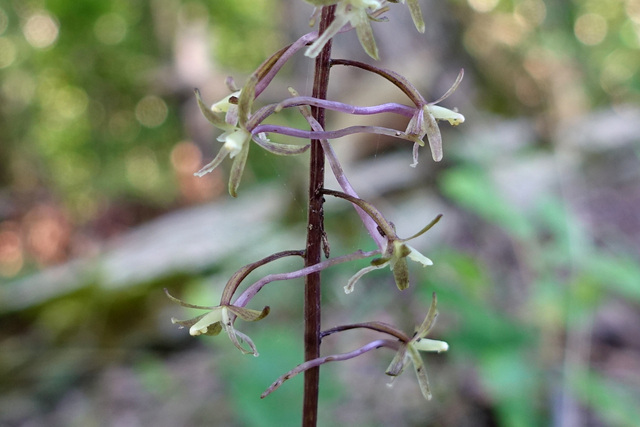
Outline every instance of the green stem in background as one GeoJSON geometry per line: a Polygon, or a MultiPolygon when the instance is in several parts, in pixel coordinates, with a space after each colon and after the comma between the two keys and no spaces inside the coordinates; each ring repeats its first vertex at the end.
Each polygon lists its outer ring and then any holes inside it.
{"type": "MultiPolygon", "coordinates": [[[[305,258],[305,266],[315,265],[321,261],[323,235],[324,231],[323,216],[324,154],[320,140],[311,140],[309,196],[307,238],[305,258]]],[[[304,313],[305,322],[304,339],[304,352],[305,362],[320,357],[321,308],[321,281],[320,272],[307,275],[305,280],[304,313]]],[[[302,421],[303,427],[313,427],[317,426],[319,377],[319,367],[305,371],[304,380],[303,414],[302,421]]],[[[312,96],[319,99],[326,99],[329,79],[331,48],[330,40],[317,57],[315,63],[314,83],[312,96]]],[[[324,32],[334,18],[335,6],[323,7],[319,27],[319,35],[324,32]]],[[[312,107],[312,115],[323,128],[325,124],[325,113],[323,108],[312,107]]]]}

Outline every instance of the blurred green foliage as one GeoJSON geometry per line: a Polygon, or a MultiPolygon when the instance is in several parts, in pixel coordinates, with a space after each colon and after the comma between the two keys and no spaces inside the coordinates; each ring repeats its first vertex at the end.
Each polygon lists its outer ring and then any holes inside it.
{"type": "MultiPolygon", "coordinates": [[[[568,399],[591,425],[636,426],[640,386],[628,366],[638,366],[640,349],[621,338],[639,329],[635,323],[597,339],[594,324],[615,303],[636,314],[640,305],[640,263],[635,250],[619,240],[598,236],[556,187],[523,207],[502,193],[491,171],[563,148],[556,133],[567,121],[588,113],[594,108],[637,102],[640,85],[640,1],[457,0],[446,3],[443,21],[457,21],[449,42],[456,46],[455,68],[464,62],[475,87],[456,92],[476,93],[479,121],[464,124],[473,129],[492,112],[497,128],[509,117],[525,115],[536,125],[536,138],[521,149],[467,148],[484,142],[472,131],[455,143],[453,134],[445,135],[449,155],[436,172],[433,189],[462,229],[433,248],[434,268],[414,270],[412,292],[398,297],[384,272],[371,273],[349,301],[341,292],[342,284],[359,265],[341,266],[326,272],[327,325],[392,317],[411,329],[436,290],[441,314],[436,333],[451,344],[450,353],[425,357],[437,401],[425,405],[409,372],[395,386],[407,394],[369,390],[350,381],[362,370],[381,388],[390,353],[347,363],[342,371],[331,363],[322,369],[322,425],[332,425],[351,411],[359,412],[351,425],[385,426],[385,414],[401,425],[456,425],[545,426],[559,420],[568,399]]],[[[180,205],[180,184],[170,153],[189,135],[185,123],[185,102],[192,102],[191,88],[172,84],[177,27],[204,21],[215,67],[247,74],[275,49],[290,41],[281,31],[283,12],[290,3],[264,0],[156,1],[4,0],[0,5],[0,259],[10,259],[10,238],[29,234],[30,215],[42,200],[53,200],[75,231],[84,226],[100,236],[105,206],[136,203],[126,214],[155,213],[180,205]]],[[[259,426],[299,424],[300,378],[294,379],[263,401],[257,397],[273,380],[301,361],[299,283],[277,284],[261,293],[276,299],[271,316],[255,325],[241,325],[256,341],[261,357],[241,357],[223,337],[194,339],[170,326],[168,319],[183,313],[164,298],[161,287],[181,290],[186,301],[214,301],[210,285],[243,263],[242,254],[230,253],[199,273],[182,273],[121,289],[105,289],[99,276],[88,278],[83,289],[13,313],[3,313],[0,339],[0,422],[37,425],[96,425],[96,418],[116,422],[117,414],[133,407],[144,424],[259,426]]],[[[304,195],[296,184],[306,179],[293,166],[281,171],[279,159],[252,149],[247,185],[281,177],[293,201],[283,208],[281,229],[296,228],[304,217],[304,195]]],[[[338,253],[366,241],[352,218],[328,212],[326,228],[341,236],[331,247],[338,253]]],[[[32,260],[16,270],[0,263],[2,279],[34,271],[39,264],[32,260]]],[[[345,338],[338,351],[351,350],[354,342],[345,338]]],[[[65,257],[86,253],[81,243],[65,257]]],[[[602,186],[604,192],[616,190],[626,199],[624,188],[602,186]]],[[[14,246],[28,252],[28,238],[14,246]]]]}
{"type": "Polygon", "coordinates": [[[0,147],[0,184],[17,192],[19,196],[28,196],[44,188],[63,201],[67,209],[81,221],[90,220],[106,201],[116,198],[133,199],[143,203],[166,205],[176,199],[177,191],[169,160],[171,149],[185,136],[180,110],[185,92],[175,92],[170,83],[174,39],[178,24],[189,25],[189,20],[209,20],[212,24],[212,38],[219,65],[247,72],[261,62],[268,53],[280,45],[274,17],[276,10],[266,1],[241,0],[208,2],[192,1],[120,1],[104,2],[55,0],[46,2],[31,0],[6,2],[0,8],[0,78],[2,82],[0,120],[4,140],[0,147]]]}

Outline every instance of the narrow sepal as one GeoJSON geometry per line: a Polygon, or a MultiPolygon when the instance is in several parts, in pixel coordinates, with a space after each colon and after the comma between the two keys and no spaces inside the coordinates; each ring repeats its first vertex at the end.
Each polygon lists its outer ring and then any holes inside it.
{"type": "Polygon", "coordinates": [[[418,339],[423,338],[430,332],[434,325],[438,314],[437,307],[437,297],[435,291],[432,294],[432,300],[426,316],[424,320],[416,332],[416,336],[418,339]]]}
{"type": "Polygon", "coordinates": [[[187,303],[175,297],[170,294],[167,288],[163,289],[166,295],[171,301],[176,303],[184,307],[191,308],[209,310],[211,310],[215,308],[215,306],[203,306],[187,303]]]}
{"type": "Polygon", "coordinates": [[[246,163],[250,146],[249,141],[246,141],[242,146],[241,150],[235,158],[231,168],[229,181],[228,188],[229,192],[232,197],[237,197],[237,190],[239,186],[246,163]]]}
{"type": "Polygon", "coordinates": [[[356,32],[359,40],[362,46],[367,54],[374,59],[379,60],[378,49],[374,37],[372,28],[369,21],[368,15],[363,11],[363,16],[359,19],[356,25],[356,32]]]}
{"type": "Polygon", "coordinates": [[[227,309],[238,317],[245,321],[257,321],[262,319],[268,315],[270,311],[270,306],[265,306],[262,311],[258,310],[249,309],[244,307],[228,306],[227,309]]]}
{"type": "Polygon", "coordinates": [[[201,177],[211,172],[222,163],[223,160],[228,156],[230,152],[229,148],[223,145],[220,150],[216,156],[213,160],[198,171],[193,174],[196,176],[201,177]]]}
{"type": "Polygon", "coordinates": [[[344,15],[336,15],[333,21],[319,37],[309,47],[306,51],[304,55],[308,57],[313,58],[317,57],[320,52],[324,47],[329,40],[339,32],[341,28],[349,22],[349,18],[344,15]]]}
{"type": "Polygon", "coordinates": [[[430,223],[418,232],[413,235],[410,237],[403,239],[399,239],[403,242],[405,242],[411,240],[420,236],[429,230],[436,224],[437,224],[442,217],[443,216],[442,214],[438,214],[430,223]]]}
{"type": "Polygon", "coordinates": [[[429,112],[427,110],[424,116],[426,125],[426,133],[432,155],[433,160],[437,162],[441,161],[443,157],[442,143],[442,139],[440,131],[434,116],[429,112]]]}
{"type": "Polygon", "coordinates": [[[464,69],[461,69],[455,81],[452,86],[448,89],[446,93],[436,100],[428,104],[434,105],[439,103],[447,98],[457,89],[461,82],[464,76],[464,69]]]}
{"type": "Polygon", "coordinates": [[[421,10],[419,5],[418,0],[407,0],[407,4],[409,8],[412,19],[417,30],[421,33],[425,33],[425,24],[423,19],[421,10]]]}
{"type": "Polygon", "coordinates": [[[228,125],[225,121],[225,114],[221,112],[216,113],[209,108],[203,101],[200,93],[198,89],[194,89],[198,106],[200,110],[206,119],[215,126],[219,128],[224,129],[228,128],[228,125]]]}
{"type": "Polygon", "coordinates": [[[412,361],[415,370],[419,385],[422,394],[427,400],[431,400],[432,396],[429,384],[427,373],[425,368],[424,363],[418,351],[412,345],[408,345],[408,354],[412,361]]]}
{"type": "Polygon", "coordinates": [[[238,123],[242,128],[246,127],[246,123],[251,112],[251,108],[255,97],[255,88],[258,82],[258,77],[253,73],[243,87],[240,93],[238,100],[238,123]]]}

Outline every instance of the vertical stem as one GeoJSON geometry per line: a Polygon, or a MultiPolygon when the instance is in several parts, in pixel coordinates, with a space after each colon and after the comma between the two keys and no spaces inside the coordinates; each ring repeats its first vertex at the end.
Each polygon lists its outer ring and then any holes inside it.
{"type": "MultiPolygon", "coordinates": [[[[323,196],[321,191],[324,185],[324,153],[319,140],[311,140],[308,220],[305,265],[309,266],[319,263],[322,255],[323,215],[323,196]]],[[[305,296],[304,307],[305,329],[304,334],[305,362],[320,357],[321,303],[321,280],[319,272],[305,276],[305,296]]],[[[305,371],[304,380],[303,415],[302,423],[303,427],[315,427],[317,423],[319,378],[319,367],[305,371]]],[[[316,59],[315,66],[313,96],[319,99],[326,99],[329,78],[331,47],[331,40],[325,46],[316,59]]],[[[323,7],[318,33],[322,34],[334,18],[335,6],[323,7]]],[[[312,115],[323,128],[325,124],[325,113],[323,108],[312,107],[312,115]]]]}

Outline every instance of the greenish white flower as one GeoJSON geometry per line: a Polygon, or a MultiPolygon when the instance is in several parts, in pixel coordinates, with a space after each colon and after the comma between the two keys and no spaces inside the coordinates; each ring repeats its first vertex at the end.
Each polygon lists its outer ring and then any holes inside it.
{"type": "Polygon", "coordinates": [[[354,0],[326,1],[322,0],[318,1],[313,0],[309,1],[317,6],[322,5],[336,4],[335,16],[333,21],[311,46],[306,50],[305,55],[312,58],[317,56],[329,40],[337,34],[345,25],[350,24],[355,28],[359,41],[368,55],[375,59],[378,59],[378,50],[375,41],[370,23],[371,18],[368,12],[374,12],[383,6],[383,0],[354,0]]]}
{"type": "Polygon", "coordinates": [[[413,364],[422,394],[428,401],[432,397],[425,366],[419,351],[436,352],[443,352],[449,350],[449,345],[443,341],[428,339],[426,337],[433,327],[438,313],[436,308],[437,302],[435,292],[432,296],[432,302],[425,319],[413,337],[407,342],[402,344],[390,364],[385,373],[395,378],[401,374],[409,361],[413,364]]]}
{"type": "Polygon", "coordinates": [[[246,126],[251,110],[255,94],[255,87],[257,83],[257,76],[252,75],[242,89],[231,94],[209,107],[203,102],[198,90],[195,91],[198,105],[205,118],[216,127],[224,131],[216,140],[224,143],[215,158],[194,174],[200,177],[209,173],[219,166],[227,156],[234,159],[229,180],[229,192],[233,197],[237,197],[237,192],[247,159],[252,135],[246,126]]]}
{"type": "MultiPolygon", "coordinates": [[[[443,159],[442,138],[437,121],[448,121],[451,125],[456,126],[464,122],[466,118],[455,110],[451,110],[437,105],[451,95],[461,83],[464,73],[461,69],[454,84],[449,88],[445,94],[435,101],[421,105],[408,124],[406,132],[413,140],[418,145],[423,145],[423,137],[427,137],[432,155],[434,161],[439,161],[443,159]]],[[[413,166],[417,166],[417,158],[415,154],[413,166]]]]}
{"type": "Polygon", "coordinates": [[[258,321],[265,317],[269,314],[270,309],[267,305],[262,311],[239,307],[232,305],[223,305],[211,307],[201,306],[186,303],[181,300],[170,295],[165,288],[165,294],[173,301],[184,307],[208,310],[208,312],[190,319],[185,320],[171,319],[172,323],[177,324],[181,327],[188,327],[190,335],[194,336],[205,335],[216,336],[224,329],[233,343],[239,350],[245,354],[251,353],[255,356],[259,356],[256,347],[251,339],[246,335],[235,329],[233,325],[236,317],[246,321],[258,321]],[[240,341],[244,342],[249,346],[250,350],[245,349],[241,344],[240,341]]]}
{"type": "Polygon", "coordinates": [[[394,276],[394,279],[398,289],[403,290],[409,286],[409,276],[408,265],[406,257],[424,266],[428,266],[433,265],[432,260],[428,258],[411,246],[406,244],[400,239],[396,239],[390,244],[388,244],[382,257],[372,261],[370,266],[363,268],[350,278],[347,284],[344,288],[346,293],[353,292],[355,284],[364,274],[374,270],[383,268],[389,266],[394,276]]]}

